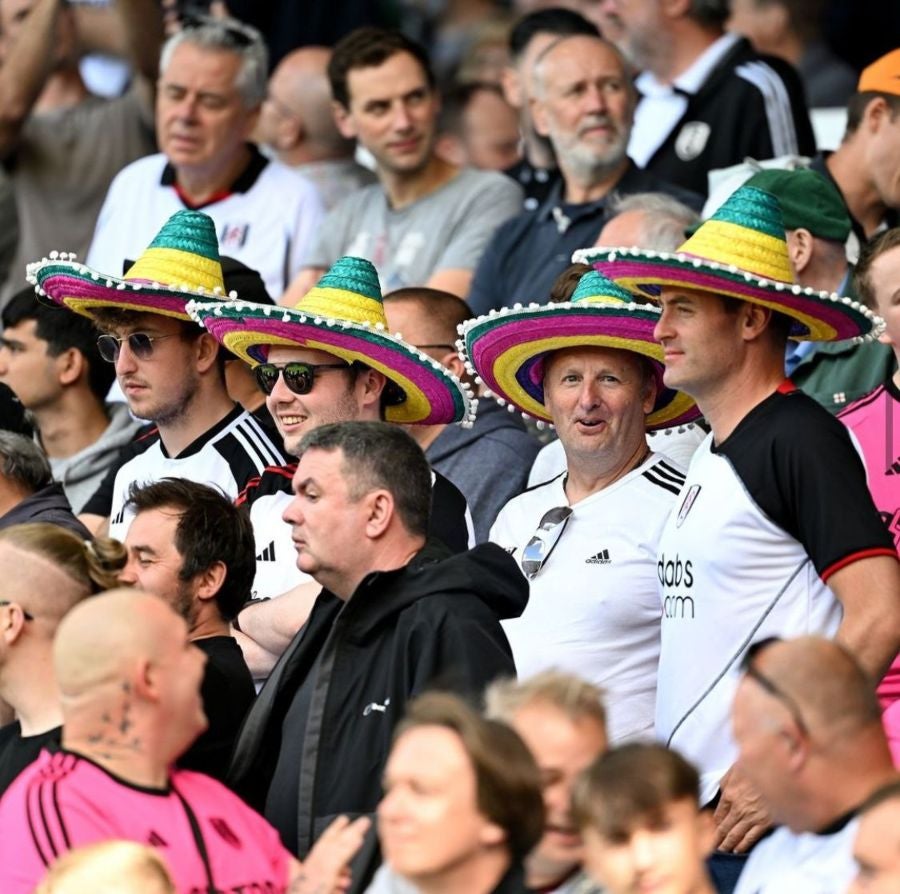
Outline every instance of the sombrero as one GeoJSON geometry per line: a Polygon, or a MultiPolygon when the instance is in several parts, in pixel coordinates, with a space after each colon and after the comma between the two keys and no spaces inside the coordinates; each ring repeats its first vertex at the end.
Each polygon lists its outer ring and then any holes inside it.
{"type": "Polygon", "coordinates": [[[224,302],[194,301],[186,306],[191,318],[206,328],[224,347],[253,367],[265,361],[272,345],[294,346],[324,351],[350,363],[359,362],[379,371],[402,391],[398,400],[384,409],[387,421],[411,424],[472,423],[476,404],[467,386],[439,363],[388,331],[377,273],[371,263],[361,258],[344,257],[339,259],[294,308],[266,306],[240,300],[224,302]]]}
{"type": "Polygon", "coordinates": [[[543,376],[544,360],[549,353],[560,349],[596,346],[631,351],[651,360],[657,383],[656,404],[646,419],[648,431],[690,422],[700,414],[690,396],[665,387],[662,381],[663,349],[652,337],[660,312],[656,306],[635,302],[634,296],[596,271],[590,271],[582,276],[569,302],[542,305],[536,304],[501,309],[461,324],[458,346],[465,357],[469,371],[478,375],[489,391],[502,403],[507,402],[525,414],[543,422],[553,421],[544,403],[543,376]]]}
{"type": "Polygon", "coordinates": [[[768,192],[753,186],[743,186],[734,192],[706,222],[674,253],[632,248],[586,249],[576,252],[573,260],[590,264],[636,295],[658,296],[662,287],[670,286],[694,289],[740,299],[766,306],[791,318],[794,322],[790,335],[793,339],[814,341],[863,340],[877,337],[882,326],[881,318],[853,299],[795,284],[788,254],[783,217],[777,199],[768,192]]]}
{"type": "Polygon", "coordinates": [[[27,278],[38,294],[91,318],[99,308],[113,308],[160,314],[190,321],[185,306],[192,299],[222,300],[226,295],[214,222],[208,215],[196,211],[180,210],[170,217],[149,246],[122,277],[103,273],[75,261],[75,254],[52,252],[49,257],[27,266],[27,278]]]}

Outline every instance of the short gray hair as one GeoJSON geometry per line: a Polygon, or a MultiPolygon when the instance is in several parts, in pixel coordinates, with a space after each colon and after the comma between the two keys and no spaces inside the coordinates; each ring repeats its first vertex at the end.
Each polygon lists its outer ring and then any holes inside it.
{"type": "Polygon", "coordinates": [[[603,689],[576,675],[555,669],[549,669],[520,681],[513,678],[499,679],[492,683],[485,692],[485,713],[489,718],[510,724],[516,713],[527,705],[538,703],[548,704],[556,708],[572,721],[588,718],[598,723],[606,731],[606,715],[603,689]]]}
{"type": "Polygon", "coordinates": [[[613,194],[608,204],[611,218],[630,210],[644,212],[645,217],[640,229],[640,238],[638,247],[660,251],[675,251],[686,239],[685,230],[700,223],[700,215],[684,203],[665,193],[657,192],[645,192],[626,195],[613,194]]]}
{"type": "Polygon", "coordinates": [[[29,493],[34,493],[52,483],[53,479],[50,464],[40,447],[30,438],[5,430],[0,430],[0,475],[14,482],[29,493]]]}
{"type": "Polygon", "coordinates": [[[186,27],[172,35],[163,46],[160,57],[160,76],[166,71],[176,48],[184,42],[209,50],[231,52],[241,57],[242,64],[235,80],[235,86],[247,107],[252,108],[262,103],[266,96],[268,73],[268,51],[261,35],[257,29],[235,19],[204,17],[197,24],[186,27]]]}

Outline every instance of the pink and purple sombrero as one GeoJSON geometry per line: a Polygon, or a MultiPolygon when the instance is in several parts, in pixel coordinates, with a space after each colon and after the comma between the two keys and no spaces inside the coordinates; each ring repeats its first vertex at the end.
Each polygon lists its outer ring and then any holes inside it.
{"type": "Polygon", "coordinates": [[[657,382],[657,397],[654,408],[646,418],[648,431],[686,423],[698,418],[699,412],[690,396],[665,387],[662,381],[663,349],[652,336],[660,311],[655,305],[637,303],[632,295],[595,270],[581,277],[570,302],[506,308],[461,324],[459,347],[471,372],[477,374],[493,395],[539,421],[553,422],[544,402],[543,376],[545,359],[552,351],[593,346],[631,351],[650,360],[657,382]]]}
{"type": "Polygon", "coordinates": [[[781,209],[776,198],[760,188],[745,185],[739,189],[674,253],[633,248],[603,249],[585,249],[575,253],[573,260],[589,264],[634,294],[654,298],[665,287],[678,287],[703,291],[760,304],[791,318],[794,322],[790,335],[792,339],[814,341],[865,340],[877,337],[883,324],[873,312],[853,299],[795,284],[789,258],[781,209]]]}
{"type": "Polygon", "coordinates": [[[78,313],[90,317],[100,308],[112,308],[164,315],[190,321],[185,305],[192,300],[225,301],[225,287],[214,222],[208,215],[196,211],[180,210],[170,217],[149,246],[123,277],[102,273],[76,261],[74,254],[52,252],[49,257],[28,266],[27,277],[39,296],[45,297],[78,313]]]}
{"type": "Polygon", "coordinates": [[[467,387],[439,363],[388,331],[377,273],[369,261],[351,256],[339,259],[293,309],[238,300],[225,302],[193,301],[186,306],[191,318],[207,329],[224,347],[253,367],[266,360],[270,346],[302,347],[326,352],[349,362],[359,362],[379,371],[402,391],[402,398],[385,409],[385,418],[392,422],[411,424],[472,423],[476,404],[467,387]]]}

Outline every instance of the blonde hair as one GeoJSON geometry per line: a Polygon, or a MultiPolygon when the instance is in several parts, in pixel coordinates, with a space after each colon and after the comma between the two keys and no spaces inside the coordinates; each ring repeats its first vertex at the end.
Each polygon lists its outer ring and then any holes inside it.
{"type": "Polygon", "coordinates": [[[61,857],[51,866],[43,880],[33,894],[176,894],[176,887],[161,856],[152,848],[130,841],[106,841],[101,843],[74,849],[61,857]]]}
{"type": "Polygon", "coordinates": [[[96,538],[87,542],[74,533],[57,525],[46,523],[29,523],[12,526],[0,531],[0,543],[6,543],[23,551],[43,558],[57,567],[92,595],[117,586],[119,574],[127,562],[127,550],[119,541],[109,538],[96,538]]]}
{"type": "Polygon", "coordinates": [[[577,721],[585,718],[594,719],[605,731],[606,727],[606,713],[603,700],[604,694],[602,689],[578,676],[555,669],[549,669],[521,681],[511,678],[497,680],[488,687],[485,693],[485,714],[489,717],[509,724],[517,712],[524,707],[536,703],[548,704],[558,709],[570,720],[577,721]]]}

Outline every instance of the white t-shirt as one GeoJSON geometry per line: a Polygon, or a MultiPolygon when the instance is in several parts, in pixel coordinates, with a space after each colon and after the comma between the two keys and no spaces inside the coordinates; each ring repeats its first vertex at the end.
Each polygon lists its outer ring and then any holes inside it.
{"type": "MultiPolygon", "coordinates": [[[[581,675],[606,690],[611,742],[618,742],[652,733],[661,614],[656,569],[658,538],[683,482],[683,472],[666,459],[654,455],[618,481],[575,504],[566,526],[540,572],[532,579],[528,605],[520,618],[503,622],[520,679],[553,667],[581,675]]],[[[515,497],[502,510],[491,531],[490,539],[509,551],[518,560],[548,509],[569,505],[564,489],[564,475],[515,497]]]]}
{"type": "Polygon", "coordinates": [[[734,894],[845,894],[858,869],[853,856],[853,845],[860,820],[853,818],[837,831],[831,834],[795,833],[787,828],[778,829],[753,850],[737,884],[734,894]]]}
{"type": "Polygon", "coordinates": [[[842,606],[826,583],[831,573],[846,564],[878,553],[895,554],[866,488],[864,471],[842,424],[800,391],[777,391],[756,406],[715,449],[710,435],[694,454],[681,495],[660,539],[658,568],[662,585],[663,614],[656,721],[657,737],[679,751],[701,771],[701,803],[709,803],[737,754],[730,723],[730,709],[739,679],[741,660],[749,645],[769,636],[835,635],[842,617],[842,606]]]}
{"type": "MultiPolygon", "coordinates": [[[[197,209],[210,216],[215,223],[221,255],[235,258],[260,273],[270,296],[277,301],[301,265],[323,220],[324,210],[318,192],[311,183],[277,161],[270,161],[255,151],[250,166],[238,179],[227,196],[197,209]]],[[[106,274],[121,275],[124,259],[137,259],[172,214],[185,208],[173,184],[173,171],[164,154],[154,154],[128,165],[113,180],[100,213],[86,262],[91,267],[106,274]]]]}
{"type": "Polygon", "coordinates": [[[125,507],[129,489],[133,481],[142,484],[157,481],[165,477],[179,477],[220,489],[229,499],[234,500],[252,476],[261,475],[267,466],[284,464],[287,460],[253,416],[237,406],[234,410],[175,457],[168,456],[159,437],[151,446],[121,467],[116,476],[110,514],[109,535],[123,542],[135,513],[125,507]]]}

